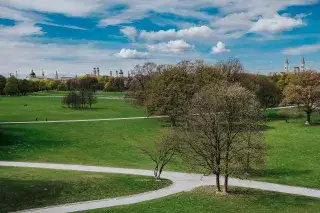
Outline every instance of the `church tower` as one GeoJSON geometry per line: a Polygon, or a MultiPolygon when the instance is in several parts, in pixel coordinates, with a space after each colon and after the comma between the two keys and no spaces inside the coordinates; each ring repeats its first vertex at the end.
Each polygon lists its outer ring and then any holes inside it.
{"type": "Polygon", "coordinates": [[[284,72],[289,72],[289,63],[288,58],[286,58],[284,66],[284,72]]]}
{"type": "Polygon", "coordinates": [[[302,57],[300,67],[300,71],[305,71],[305,61],[304,57],[302,57]]]}

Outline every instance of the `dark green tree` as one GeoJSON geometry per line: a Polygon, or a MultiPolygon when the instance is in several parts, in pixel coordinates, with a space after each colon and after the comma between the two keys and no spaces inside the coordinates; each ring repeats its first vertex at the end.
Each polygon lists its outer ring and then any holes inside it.
{"type": "Polygon", "coordinates": [[[11,77],[7,79],[6,85],[4,89],[5,94],[12,96],[13,95],[18,95],[19,93],[19,86],[18,79],[13,76],[11,76],[11,77]]]}
{"type": "Polygon", "coordinates": [[[19,88],[20,94],[24,96],[27,95],[28,91],[29,93],[29,84],[28,80],[24,79],[22,80],[20,80],[19,83],[19,88]]]}
{"type": "Polygon", "coordinates": [[[3,95],[4,93],[4,89],[6,85],[6,80],[7,80],[4,76],[0,75],[0,95],[3,95]]]}

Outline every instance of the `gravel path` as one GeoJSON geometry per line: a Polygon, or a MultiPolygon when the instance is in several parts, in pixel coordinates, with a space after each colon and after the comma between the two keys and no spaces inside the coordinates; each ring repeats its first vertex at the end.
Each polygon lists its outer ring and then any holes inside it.
{"type": "MultiPolygon", "coordinates": [[[[103,208],[115,206],[132,204],[155,199],[163,197],[185,191],[189,191],[200,186],[215,185],[214,176],[204,176],[199,174],[189,173],[168,172],[164,172],[162,177],[173,181],[172,185],[166,188],[155,191],[123,197],[77,203],[73,203],[69,204],[29,210],[21,212],[28,213],[63,213],[81,211],[103,208]]],[[[148,176],[153,176],[153,171],[147,170],[130,169],[106,167],[75,165],[41,163],[15,162],[0,161],[0,166],[24,167],[31,168],[44,168],[48,169],[81,171],[94,172],[137,175],[148,176]]],[[[231,178],[229,182],[231,186],[251,188],[278,192],[313,197],[320,198],[320,190],[298,187],[275,184],[255,181],[243,180],[231,178]]]]}
{"type": "Polygon", "coordinates": [[[0,124],[6,124],[4,125],[15,124],[35,124],[54,123],[68,123],[87,122],[93,122],[106,121],[110,121],[129,120],[133,120],[150,119],[165,118],[169,116],[151,116],[149,117],[135,117],[119,118],[115,118],[97,119],[91,119],[73,120],[64,120],[46,121],[25,121],[7,122],[0,122],[0,124]]]}

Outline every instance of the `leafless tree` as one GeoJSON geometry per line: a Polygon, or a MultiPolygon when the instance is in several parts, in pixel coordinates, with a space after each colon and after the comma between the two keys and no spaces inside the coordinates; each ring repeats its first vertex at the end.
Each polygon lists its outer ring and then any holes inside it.
{"type": "MultiPolygon", "coordinates": [[[[228,193],[228,180],[230,175],[237,175],[246,172],[244,168],[248,159],[248,153],[251,153],[253,149],[260,155],[259,158],[262,159],[264,154],[263,144],[258,146],[256,142],[262,140],[253,140],[252,137],[257,137],[257,134],[251,134],[251,139],[246,138],[245,135],[251,132],[255,132],[263,121],[260,106],[254,94],[238,84],[229,83],[225,81],[215,84],[206,86],[200,92],[196,94],[191,103],[184,126],[178,131],[181,144],[180,148],[185,155],[195,164],[216,175],[216,183],[217,191],[221,192],[220,181],[220,175],[225,175],[224,188],[224,192],[228,193]]],[[[249,156],[250,161],[254,161],[253,156],[249,156]]]]}
{"type": "Polygon", "coordinates": [[[136,65],[134,68],[131,72],[130,83],[128,86],[128,90],[125,95],[126,100],[134,105],[143,106],[146,97],[145,93],[146,91],[147,85],[152,76],[161,70],[156,64],[151,62],[148,62],[142,65],[136,65]]]}
{"type": "Polygon", "coordinates": [[[216,65],[216,66],[222,74],[223,75],[224,75],[227,80],[233,82],[238,82],[240,77],[240,73],[241,75],[244,71],[243,67],[239,59],[235,58],[229,58],[228,60],[224,61],[219,61],[216,65]]]}
{"type": "Polygon", "coordinates": [[[168,137],[165,137],[161,140],[154,142],[154,147],[150,148],[140,147],[138,148],[146,155],[155,163],[154,172],[154,176],[157,180],[161,180],[161,175],[165,166],[172,161],[173,157],[177,154],[177,143],[176,143],[174,138],[170,136],[166,136],[168,137]]]}

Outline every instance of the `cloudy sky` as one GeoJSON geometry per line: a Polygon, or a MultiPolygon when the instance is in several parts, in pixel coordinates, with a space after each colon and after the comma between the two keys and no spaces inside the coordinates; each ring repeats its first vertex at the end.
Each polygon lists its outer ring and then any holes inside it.
{"type": "Polygon", "coordinates": [[[38,74],[43,69],[48,76],[53,74],[57,70],[65,75],[70,75],[90,73],[94,67],[99,66],[102,74],[108,74],[110,70],[122,69],[128,71],[136,64],[152,61],[156,63],[176,63],[182,60],[191,60],[200,59],[210,63],[230,57],[238,57],[249,72],[268,73],[274,71],[283,71],[284,57],[288,56],[291,66],[298,66],[301,56],[305,56],[308,68],[320,69],[320,0],[161,0],[157,1],[149,0],[0,0],[0,73],[4,75],[18,71],[20,77],[24,77],[33,69],[38,74]]]}

